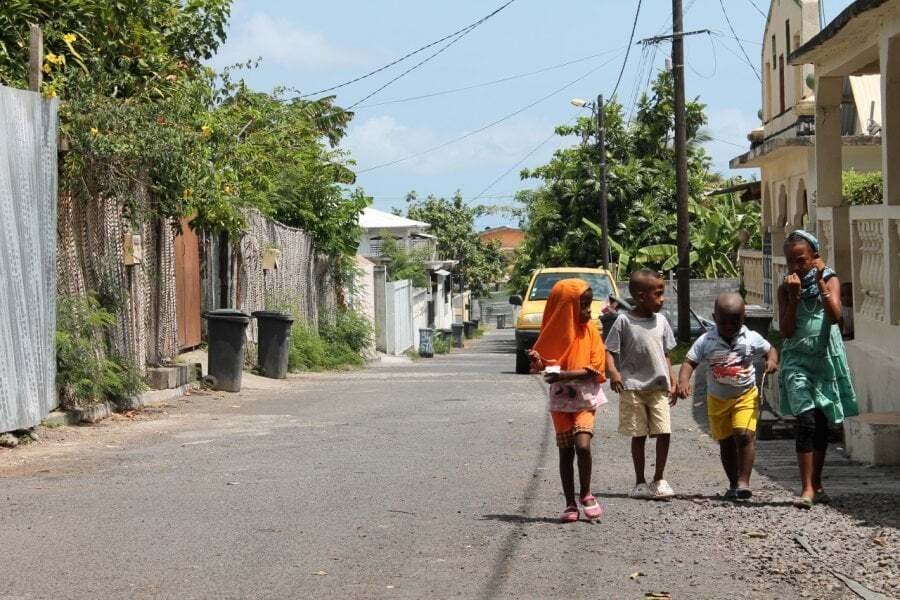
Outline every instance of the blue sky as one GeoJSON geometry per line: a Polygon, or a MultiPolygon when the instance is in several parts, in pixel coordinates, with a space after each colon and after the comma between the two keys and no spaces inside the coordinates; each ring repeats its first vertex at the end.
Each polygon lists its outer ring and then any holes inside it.
{"type": "MultiPolygon", "coordinates": [[[[622,64],[637,0],[518,0],[425,65],[360,105],[344,146],[351,151],[359,171],[413,156],[397,164],[360,173],[358,181],[381,210],[403,206],[405,193],[448,195],[459,189],[468,200],[484,191],[483,203],[510,204],[513,192],[536,184],[518,180],[519,169],[545,163],[557,147],[577,142],[556,137],[539,147],[556,126],[577,115],[568,99],[611,94],[622,64]],[[493,85],[411,101],[383,103],[465,87],[536,71],[542,72],[493,85]],[[472,133],[512,113],[519,113],[478,133],[472,133]],[[428,151],[469,133],[467,139],[428,151]],[[534,151],[520,166],[509,169],[534,151]]],[[[245,75],[252,86],[265,91],[282,84],[309,93],[354,78],[475,21],[504,3],[500,0],[345,0],[341,2],[289,2],[270,0],[236,0],[227,41],[214,61],[214,67],[262,56],[261,67],[245,75]]],[[[744,60],[723,16],[720,0],[685,0],[685,30],[712,29],[716,34],[691,36],[686,41],[686,93],[707,103],[708,131],[715,139],[706,145],[717,170],[727,173],[728,159],[742,151],[748,131],[758,125],[759,81],[744,60]]],[[[758,67],[764,19],[755,6],[767,13],[768,0],[723,0],[733,25],[753,63],[758,67]]],[[[671,46],[661,43],[654,54],[633,46],[617,95],[628,111],[636,94],[645,89],[651,70],[662,68],[671,46]]],[[[643,0],[636,40],[671,31],[671,1],[643,0]]],[[[335,92],[340,106],[352,105],[431,52],[427,51],[387,71],[335,92]]],[[[826,19],[833,19],[851,0],[826,2],[826,19]]],[[[491,216],[479,226],[498,225],[505,219],[491,216]]]]}

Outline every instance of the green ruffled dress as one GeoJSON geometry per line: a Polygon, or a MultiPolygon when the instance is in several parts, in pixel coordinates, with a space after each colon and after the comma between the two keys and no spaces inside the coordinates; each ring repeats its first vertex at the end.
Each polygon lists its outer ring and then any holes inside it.
{"type": "Polygon", "coordinates": [[[810,298],[800,298],[794,335],[783,341],[781,363],[779,370],[779,386],[782,412],[796,415],[816,408],[821,409],[831,424],[841,424],[844,418],[860,414],[851,378],[842,337],[837,323],[828,323],[821,297],[817,296],[810,298]]]}

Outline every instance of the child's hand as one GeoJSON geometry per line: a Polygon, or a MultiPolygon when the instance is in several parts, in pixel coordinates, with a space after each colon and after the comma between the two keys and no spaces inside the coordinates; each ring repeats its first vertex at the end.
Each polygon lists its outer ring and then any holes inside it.
{"type": "Polygon", "coordinates": [[[673,383],[670,388],[669,392],[670,400],[669,404],[674,407],[676,405],[679,398],[677,392],[677,384],[673,383]]]}
{"type": "Polygon", "coordinates": [[[801,280],[799,276],[794,273],[789,273],[785,279],[785,284],[789,298],[795,300],[800,297],[801,287],[801,280]]]}
{"type": "Polygon", "coordinates": [[[530,369],[532,373],[540,373],[543,369],[543,360],[537,352],[533,350],[529,350],[527,353],[530,363],[530,369]]]}
{"type": "Polygon", "coordinates": [[[774,374],[777,370],[777,361],[772,359],[767,359],[765,366],[765,374],[774,374]]]}
{"type": "Polygon", "coordinates": [[[613,391],[620,394],[624,391],[624,383],[621,374],[617,371],[611,371],[608,373],[609,377],[610,385],[613,391]]]}
{"type": "Polygon", "coordinates": [[[692,394],[691,384],[689,381],[685,383],[679,382],[676,388],[676,396],[680,398],[689,398],[692,394]]]}

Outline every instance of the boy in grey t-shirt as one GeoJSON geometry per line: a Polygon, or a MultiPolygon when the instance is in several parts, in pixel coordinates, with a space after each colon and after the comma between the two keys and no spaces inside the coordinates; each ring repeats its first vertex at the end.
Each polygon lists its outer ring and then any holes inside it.
{"type": "Polygon", "coordinates": [[[635,486],[629,495],[634,498],[655,499],[670,499],[675,493],[664,478],[671,433],[670,406],[675,404],[673,372],[668,354],[676,345],[672,330],[666,318],[659,314],[664,302],[665,282],[657,273],[647,270],[632,273],[629,283],[629,290],[635,302],[634,309],[619,316],[606,337],[608,374],[612,389],[619,394],[619,432],[632,438],[632,455],[636,478],[635,486]],[[645,447],[647,435],[656,438],[656,466],[653,481],[649,486],[645,478],[645,447]]]}
{"type": "Polygon", "coordinates": [[[757,388],[754,359],[766,356],[766,373],[775,372],[777,363],[777,352],[762,336],[744,326],[745,306],[740,294],[727,293],[718,295],[715,305],[714,316],[716,328],[702,335],[690,349],[680,371],[677,393],[682,398],[691,394],[690,377],[699,363],[706,361],[709,366],[707,377],[708,394],[707,403],[710,433],[719,443],[722,463],[729,480],[729,487],[725,494],[725,499],[748,499],[752,496],[750,481],[755,455],[755,433],[758,416],[759,392],[757,388]]]}

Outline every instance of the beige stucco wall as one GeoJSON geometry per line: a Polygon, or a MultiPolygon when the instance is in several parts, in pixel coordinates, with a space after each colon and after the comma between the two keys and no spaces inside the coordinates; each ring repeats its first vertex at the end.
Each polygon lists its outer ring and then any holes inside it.
{"type": "Polygon", "coordinates": [[[792,124],[796,118],[791,109],[799,100],[812,92],[805,84],[806,75],[812,72],[812,67],[807,65],[795,67],[787,64],[788,50],[793,51],[814,36],[819,31],[818,8],[818,0],[772,0],[765,30],[762,38],[761,65],[763,78],[762,99],[763,119],[767,136],[792,124]],[[785,107],[788,112],[781,117],[779,75],[779,59],[784,56],[785,107]],[[785,23],[790,23],[790,39],[788,48],[785,23]]]}

